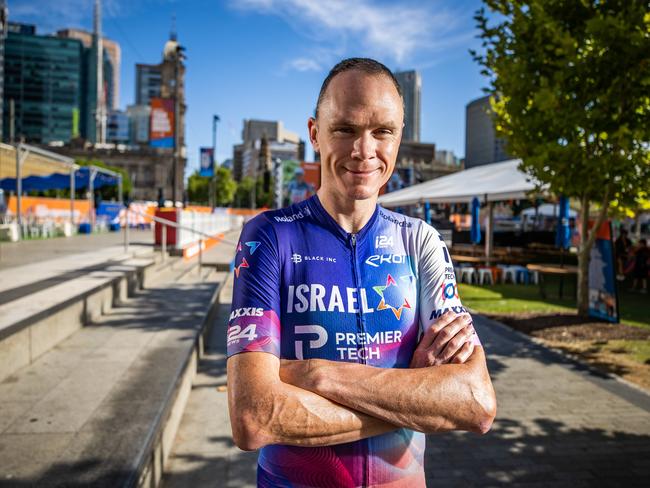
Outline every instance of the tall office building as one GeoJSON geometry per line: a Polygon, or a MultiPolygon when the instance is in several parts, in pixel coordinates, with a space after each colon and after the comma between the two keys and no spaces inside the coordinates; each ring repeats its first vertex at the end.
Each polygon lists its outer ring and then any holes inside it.
{"type": "MultiPolygon", "coordinates": [[[[5,42],[4,85],[4,100],[6,107],[12,99],[15,107],[14,126],[16,139],[24,137],[27,142],[46,143],[57,141],[67,142],[79,134],[82,85],[83,46],[79,40],[37,35],[34,25],[9,23],[8,32],[5,42]]],[[[10,121],[6,109],[3,114],[4,122],[4,134],[7,139],[10,121]]]]}
{"type": "Polygon", "coordinates": [[[421,97],[421,78],[419,73],[414,70],[409,71],[396,72],[395,76],[402,90],[404,100],[405,116],[405,126],[403,131],[402,140],[412,142],[420,142],[421,97]]]}
{"type": "MultiPolygon", "coordinates": [[[[108,38],[102,37],[103,48],[110,64],[106,67],[110,70],[110,77],[105,70],[104,77],[106,79],[107,99],[107,107],[109,110],[116,110],[119,105],[120,79],[121,63],[121,49],[119,43],[108,38]]],[[[80,40],[86,49],[92,49],[92,33],[81,29],[65,29],[57,31],[57,37],[76,39],[80,40]]]]}
{"type": "Polygon", "coordinates": [[[494,125],[490,111],[489,95],[470,102],[466,107],[465,168],[469,168],[477,166],[512,159],[505,149],[506,141],[502,138],[497,137],[495,132],[494,125]]]}
{"type": "Polygon", "coordinates": [[[161,95],[162,77],[161,66],[160,64],[154,65],[137,63],[136,66],[135,105],[149,105],[151,98],[160,97],[161,95]]]}
{"type": "Polygon", "coordinates": [[[4,74],[4,40],[6,36],[8,17],[8,11],[5,0],[0,0],[0,141],[2,140],[3,128],[2,126],[3,122],[3,96],[4,74]]]}
{"type": "Polygon", "coordinates": [[[296,133],[286,130],[281,121],[244,120],[242,135],[243,143],[233,147],[233,176],[239,182],[243,176],[257,177],[264,171],[272,169],[269,166],[274,159],[303,161],[305,156],[304,151],[306,146],[296,133]],[[266,161],[262,165],[261,161],[266,161]]]}

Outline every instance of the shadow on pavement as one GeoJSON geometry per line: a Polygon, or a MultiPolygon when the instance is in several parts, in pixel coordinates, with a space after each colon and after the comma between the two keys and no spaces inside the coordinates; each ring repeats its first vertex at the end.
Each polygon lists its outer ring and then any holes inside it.
{"type": "Polygon", "coordinates": [[[577,429],[556,421],[540,418],[527,426],[516,420],[503,418],[496,421],[491,432],[483,436],[464,433],[445,434],[440,436],[428,436],[425,457],[425,470],[429,486],[572,486],[646,486],[650,475],[650,436],[597,429],[577,429]]]}

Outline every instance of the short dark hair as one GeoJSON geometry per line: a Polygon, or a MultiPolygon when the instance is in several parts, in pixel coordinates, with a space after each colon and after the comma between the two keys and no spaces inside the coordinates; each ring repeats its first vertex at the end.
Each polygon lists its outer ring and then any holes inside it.
{"type": "Polygon", "coordinates": [[[371,58],[349,58],[341,61],[332,68],[322,84],[319,94],[315,111],[315,118],[318,118],[319,108],[325,96],[327,88],[334,77],[341,73],[354,70],[363,72],[370,75],[379,76],[383,75],[388,77],[393,83],[401,99],[403,99],[403,94],[399,83],[390,69],[383,64],[371,58]]]}

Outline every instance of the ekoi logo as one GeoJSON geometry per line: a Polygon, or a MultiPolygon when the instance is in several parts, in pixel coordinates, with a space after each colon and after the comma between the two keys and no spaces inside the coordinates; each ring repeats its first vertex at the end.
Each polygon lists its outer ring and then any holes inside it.
{"type": "MultiPolygon", "coordinates": [[[[328,337],[327,331],[324,327],[317,325],[297,325],[295,328],[295,335],[307,335],[311,336],[313,340],[309,340],[309,349],[317,349],[322,347],[327,343],[328,337]],[[317,336],[315,339],[312,337],[317,336]]],[[[303,350],[304,352],[304,342],[301,340],[295,340],[295,352],[296,358],[300,360],[304,359],[303,350]]]]}

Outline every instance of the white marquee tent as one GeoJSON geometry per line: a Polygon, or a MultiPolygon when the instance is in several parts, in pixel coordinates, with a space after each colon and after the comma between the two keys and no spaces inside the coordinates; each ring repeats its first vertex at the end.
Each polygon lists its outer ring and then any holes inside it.
{"type": "Polygon", "coordinates": [[[383,195],[379,199],[378,203],[385,207],[392,207],[412,205],[428,202],[433,203],[470,203],[474,197],[478,197],[481,202],[487,202],[488,215],[485,244],[485,255],[489,257],[492,253],[493,241],[493,202],[507,200],[529,198],[535,191],[537,186],[531,178],[517,168],[522,160],[514,159],[471,168],[383,195]]]}
{"type": "Polygon", "coordinates": [[[521,161],[516,159],[475,167],[383,195],[379,199],[379,203],[385,207],[391,207],[411,205],[427,202],[434,203],[469,203],[474,197],[478,197],[482,202],[489,202],[528,198],[537,185],[528,176],[517,168],[521,161]]]}

